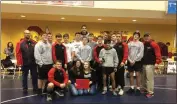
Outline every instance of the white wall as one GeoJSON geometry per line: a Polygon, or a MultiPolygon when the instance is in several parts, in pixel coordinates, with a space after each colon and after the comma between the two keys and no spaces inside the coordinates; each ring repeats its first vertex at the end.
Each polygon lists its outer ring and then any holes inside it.
{"type": "MultiPolygon", "coordinates": [[[[167,1],[94,1],[94,8],[103,8],[118,9],[128,9],[143,10],[153,10],[162,11],[166,11],[167,5],[167,1]]],[[[21,4],[21,1],[1,1],[1,3],[8,3],[17,4],[21,4]]]]}

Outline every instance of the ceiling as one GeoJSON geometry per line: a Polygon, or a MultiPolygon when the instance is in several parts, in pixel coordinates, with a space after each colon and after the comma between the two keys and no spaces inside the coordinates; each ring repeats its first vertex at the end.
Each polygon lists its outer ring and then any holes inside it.
{"type": "Polygon", "coordinates": [[[87,16],[77,16],[71,15],[73,16],[69,15],[55,15],[39,14],[34,14],[30,13],[32,14],[26,13],[27,14],[23,13],[24,14],[20,13],[2,13],[1,11],[1,18],[4,19],[13,19],[30,20],[37,20],[54,21],[59,21],[82,22],[91,22],[108,23],[128,23],[145,24],[161,24],[176,25],[176,19],[163,19],[147,18],[139,18],[123,17],[109,17],[87,16]],[[27,16],[22,18],[23,17],[20,16],[22,15],[27,16]],[[131,21],[133,20],[138,20],[135,22],[131,21]],[[61,19],[63,17],[66,19],[61,19]],[[98,19],[102,19],[103,20],[98,20],[98,19]]]}

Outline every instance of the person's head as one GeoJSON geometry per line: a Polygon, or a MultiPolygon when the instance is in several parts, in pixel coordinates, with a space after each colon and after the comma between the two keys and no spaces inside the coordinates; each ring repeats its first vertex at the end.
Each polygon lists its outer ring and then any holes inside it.
{"type": "Polygon", "coordinates": [[[89,42],[92,42],[94,38],[94,34],[92,33],[91,32],[88,36],[89,42]]]}
{"type": "Polygon", "coordinates": [[[97,39],[98,44],[102,44],[103,42],[103,37],[101,36],[99,36],[97,37],[98,41],[97,39]]]}
{"type": "Polygon", "coordinates": [[[88,42],[88,38],[87,37],[83,37],[83,41],[82,39],[83,45],[86,45],[88,42]]]}
{"type": "Polygon", "coordinates": [[[111,40],[115,42],[117,40],[116,37],[116,33],[113,33],[111,37],[111,40]]]}
{"type": "Polygon", "coordinates": [[[43,32],[41,33],[42,41],[47,42],[48,40],[48,38],[47,33],[43,32]]]}
{"type": "Polygon", "coordinates": [[[122,40],[122,34],[121,33],[117,33],[116,36],[117,42],[121,42],[122,40]]]}
{"type": "Polygon", "coordinates": [[[105,30],[103,33],[103,37],[104,41],[106,39],[108,39],[108,34],[105,30]]]}
{"type": "Polygon", "coordinates": [[[138,32],[134,32],[133,35],[133,39],[135,40],[139,40],[140,36],[140,33],[138,32]]]}
{"type": "Polygon", "coordinates": [[[69,41],[69,35],[70,34],[66,33],[63,35],[63,39],[65,43],[68,43],[69,41]]]}
{"type": "Polygon", "coordinates": [[[145,33],[144,36],[144,41],[150,41],[151,39],[151,37],[149,33],[145,33]]]}
{"type": "Polygon", "coordinates": [[[87,26],[86,25],[82,25],[81,28],[81,32],[86,34],[87,32],[87,26]]]}
{"type": "Polygon", "coordinates": [[[167,42],[166,45],[169,46],[170,46],[170,42],[167,42]]]}
{"type": "Polygon", "coordinates": [[[105,41],[105,45],[106,49],[109,49],[111,46],[111,39],[106,39],[105,41]]]}
{"type": "Polygon", "coordinates": [[[47,33],[48,41],[51,42],[52,42],[53,38],[52,40],[52,33],[47,33]]]}
{"type": "Polygon", "coordinates": [[[55,68],[58,69],[62,69],[62,61],[58,60],[56,61],[55,62],[55,68]]]}
{"type": "Polygon", "coordinates": [[[59,33],[57,34],[55,35],[57,36],[55,36],[58,43],[61,43],[62,39],[62,35],[59,33]]]}
{"type": "Polygon", "coordinates": [[[24,33],[24,38],[28,40],[31,38],[31,34],[29,30],[25,30],[24,33]]]}
{"type": "Polygon", "coordinates": [[[84,64],[84,69],[90,69],[91,67],[90,66],[90,62],[89,61],[85,61],[84,64]]]}
{"type": "Polygon", "coordinates": [[[75,35],[75,40],[79,41],[81,38],[81,33],[80,32],[76,32],[75,35]]]}
{"type": "Polygon", "coordinates": [[[75,64],[76,69],[77,68],[81,67],[81,65],[82,65],[80,60],[77,60],[75,64]]]}
{"type": "Polygon", "coordinates": [[[8,48],[12,48],[13,47],[13,43],[12,42],[8,42],[7,45],[8,48]]]}

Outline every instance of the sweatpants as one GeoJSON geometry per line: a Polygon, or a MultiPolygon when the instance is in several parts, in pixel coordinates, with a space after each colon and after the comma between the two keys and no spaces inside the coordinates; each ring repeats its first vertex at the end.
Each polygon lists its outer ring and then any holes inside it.
{"type": "Polygon", "coordinates": [[[150,93],[154,93],[154,72],[155,66],[153,65],[143,65],[142,78],[141,79],[142,87],[145,89],[150,93]]]}
{"type": "Polygon", "coordinates": [[[118,87],[120,84],[121,88],[122,89],[123,89],[125,85],[124,75],[125,69],[124,67],[120,67],[122,68],[117,68],[117,72],[115,74],[116,87],[118,87]]]}

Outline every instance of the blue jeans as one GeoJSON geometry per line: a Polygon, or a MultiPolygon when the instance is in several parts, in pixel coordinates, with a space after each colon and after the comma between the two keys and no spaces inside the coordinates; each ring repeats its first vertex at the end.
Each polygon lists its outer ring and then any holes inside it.
{"type": "Polygon", "coordinates": [[[86,89],[83,90],[83,93],[86,94],[94,95],[96,92],[96,85],[92,85],[90,88],[90,90],[86,89]]]}
{"type": "Polygon", "coordinates": [[[79,95],[83,95],[83,90],[80,90],[76,89],[75,85],[73,83],[72,85],[71,83],[70,88],[72,95],[76,96],[79,95]]]}

